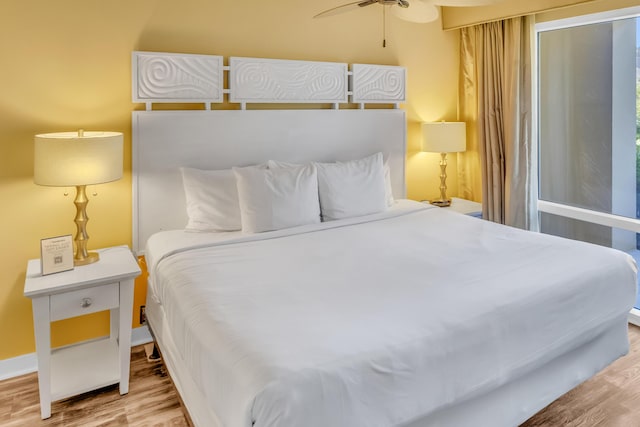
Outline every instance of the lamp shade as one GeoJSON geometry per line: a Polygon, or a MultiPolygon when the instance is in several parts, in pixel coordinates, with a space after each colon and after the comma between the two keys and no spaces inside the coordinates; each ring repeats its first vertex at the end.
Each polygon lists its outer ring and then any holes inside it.
{"type": "Polygon", "coordinates": [[[34,182],[39,185],[52,186],[71,186],[99,184],[117,180],[122,177],[123,169],[123,135],[118,132],[67,132],[35,135],[34,174],[34,182]]]}
{"type": "Polygon", "coordinates": [[[430,122],[422,124],[422,134],[423,138],[422,145],[422,151],[443,153],[458,152],[466,151],[466,124],[463,122],[430,122]]]}

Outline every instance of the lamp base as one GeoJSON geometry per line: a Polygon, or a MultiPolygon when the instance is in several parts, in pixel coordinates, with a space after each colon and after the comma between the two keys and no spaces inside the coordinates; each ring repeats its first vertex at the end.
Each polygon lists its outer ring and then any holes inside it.
{"type": "Polygon", "coordinates": [[[76,227],[76,234],[74,239],[75,243],[76,251],[74,255],[74,266],[81,266],[93,263],[99,261],[99,257],[98,253],[87,251],[87,245],[89,237],[86,231],[86,225],[89,219],[86,213],[86,207],[88,203],[88,199],[86,195],[86,185],[78,185],[76,188],[76,198],[73,200],[76,207],[76,216],[74,220],[76,227]]]}
{"type": "Polygon", "coordinates": [[[80,258],[74,258],[74,266],[81,266],[90,264],[99,261],[99,254],[95,252],[89,252],[86,257],[80,258]]]}
{"type": "Polygon", "coordinates": [[[439,200],[434,200],[430,201],[430,204],[440,207],[447,207],[451,205],[451,199],[437,199],[439,200]]]}

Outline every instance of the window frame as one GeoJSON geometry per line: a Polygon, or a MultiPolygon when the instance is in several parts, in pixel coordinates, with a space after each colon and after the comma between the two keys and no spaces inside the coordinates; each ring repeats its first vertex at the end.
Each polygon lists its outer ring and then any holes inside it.
{"type": "MultiPolygon", "coordinates": [[[[538,62],[539,54],[539,35],[544,32],[600,23],[633,18],[640,18],[640,5],[627,8],[545,22],[536,23],[534,30],[533,65],[536,75],[532,85],[533,97],[533,137],[537,145],[536,158],[539,159],[540,146],[539,133],[539,88],[540,70],[538,62]]],[[[640,233],[640,219],[611,214],[540,199],[540,193],[538,188],[537,207],[539,213],[546,213],[586,222],[640,233]]],[[[629,322],[636,325],[640,326],[640,310],[633,307],[629,314],[629,322]]],[[[538,184],[543,177],[538,172],[538,184]]]]}

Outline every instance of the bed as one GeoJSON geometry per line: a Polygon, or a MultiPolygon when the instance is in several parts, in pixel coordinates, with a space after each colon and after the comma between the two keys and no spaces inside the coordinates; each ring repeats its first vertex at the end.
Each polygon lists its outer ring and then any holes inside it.
{"type": "Polygon", "coordinates": [[[515,426],[628,351],[627,315],[635,300],[636,267],[632,258],[621,252],[584,243],[514,229],[405,199],[406,116],[396,105],[403,99],[404,71],[396,67],[354,66],[331,64],[231,58],[229,68],[219,59],[200,56],[134,53],[134,102],[204,102],[208,109],[197,111],[136,111],[133,115],[134,249],[146,257],[149,274],[146,309],[148,323],[168,369],[193,423],[198,426],[492,426],[515,426]],[[254,165],[256,170],[296,169],[313,162],[316,173],[323,165],[346,164],[375,156],[378,176],[384,175],[385,206],[378,211],[257,231],[193,232],[184,228],[192,219],[183,184],[184,167],[215,171],[254,165]],[[317,92],[333,109],[262,110],[245,108],[248,102],[318,102],[317,92]],[[229,73],[230,89],[215,89],[216,82],[197,70],[202,66],[229,73]],[[169,80],[150,88],[159,72],[137,65],[155,62],[174,71],[169,80]],[[208,110],[224,92],[242,107],[234,111],[208,110]],[[245,70],[260,70],[262,85],[260,90],[242,88],[245,70]],[[346,93],[351,104],[386,103],[391,109],[340,109],[346,93]],[[297,79],[303,69],[304,81],[276,94],[269,89],[297,79]],[[317,70],[331,74],[329,88],[318,90],[317,70]],[[193,80],[206,80],[201,90],[191,91],[193,80]],[[314,90],[300,90],[311,79],[314,90]]]}

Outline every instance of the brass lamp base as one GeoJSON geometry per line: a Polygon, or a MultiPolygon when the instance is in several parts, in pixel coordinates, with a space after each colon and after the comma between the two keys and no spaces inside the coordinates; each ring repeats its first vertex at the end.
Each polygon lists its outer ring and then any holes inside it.
{"type": "Polygon", "coordinates": [[[81,266],[90,264],[99,261],[99,254],[95,252],[88,252],[86,257],[83,257],[79,258],[78,255],[80,254],[75,254],[74,261],[74,266],[81,266]]]}
{"type": "Polygon", "coordinates": [[[86,231],[86,225],[89,219],[86,213],[86,207],[88,203],[88,199],[86,195],[86,185],[78,185],[76,188],[76,196],[74,203],[76,206],[76,215],[74,220],[77,230],[74,241],[75,241],[76,251],[74,255],[74,266],[81,266],[93,263],[99,261],[99,254],[95,252],[87,252],[87,245],[89,237],[86,231]]]}
{"type": "Polygon", "coordinates": [[[430,204],[440,207],[447,207],[451,205],[451,199],[437,199],[439,200],[434,200],[430,201],[430,204]]]}
{"type": "Polygon", "coordinates": [[[446,180],[447,176],[446,171],[447,162],[446,157],[446,153],[441,153],[440,170],[441,168],[440,181],[440,198],[430,201],[431,204],[440,207],[447,207],[451,205],[451,199],[447,197],[446,192],[447,188],[446,184],[446,180]]]}

